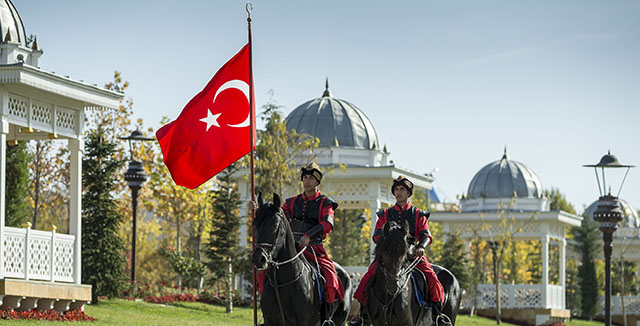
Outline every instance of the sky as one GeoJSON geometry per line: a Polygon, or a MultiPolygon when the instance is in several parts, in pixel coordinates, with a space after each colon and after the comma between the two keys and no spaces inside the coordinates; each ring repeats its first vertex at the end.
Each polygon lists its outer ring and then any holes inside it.
{"type": "MultiPolygon", "coordinates": [[[[537,1],[488,0],[446,1],[361,1],[327,0],[323,1],[253,0],[253,53],[256,107],[275,100],[285,115],[302,103],[321,96],[327,77],[333,96],[356,104],[374,124],[380,143],[386,145],[396,166],[423,173],[435,170],[436,184],[450,197],[467,192],[468,183],[483,166],[500,159],[506,146],[509,158],[527,165],[540,177],[544,189],[558,188],[579,211],[598,198],[599,194],[593,170],[581,166],[596,163],[609,150],[623,163],[640,166],[640,1],[604,1],[595,0],[537,1]]],[[[217,70],[247,43],[245,1],[123,1],[83,1],[79,0],[37,1],[13,0],[25,24],[26,34],[35,34],[44,53],[40,60],[40,68],[100,86],[111,80],[115,69],[131,84],[125,95],[134,101],[134,117],[143,119],[145,127],[159,128],[162,116],[175,119],[188,101],[203,88],[217,70]]],[[[640,169],[631,169],[619,196],[640,210],[640,169]]],[[[615,195],[624,174],[619,170],[607,175],[615,195]]]]}

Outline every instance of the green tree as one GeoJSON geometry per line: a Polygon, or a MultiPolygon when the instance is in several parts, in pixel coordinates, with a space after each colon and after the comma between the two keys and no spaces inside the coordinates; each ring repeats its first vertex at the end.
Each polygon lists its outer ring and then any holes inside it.
{"type": "Polygon", "coordinates": [[[360,216],[364,213],[360,210],[346,209],[339,209],[334,212],[334,227],[332,231],[328,236],[328,246],[330,253],[332,259],[340,264],[344,266],[354,266],[361,265],[368,262],[369,252],[365,245],[368,241],[368,234],[363,234],[361,231],[364,226],[365,221],[360,216]]]}
{"type": "Polygon", "coordinates": [[[29,173],[31,177],[31,183],[29,189],[29,198],[32,210],[31,217],[32,229],[36,229],[38,224],[38,219],[42,210],[46,210],[51,198],[54,194],[53,187],[56,168],[52,154],[53,150],[52,145],[52,141],[48,140],[34,140],[28,148],[31,159],[29,167],[29,173]]]}
{"type": "Polygon", "coordinates": [[[581,317],[589,319],[593,319],[598,311],[598,287],[594,285],[598,284],[596,276],[595,259],[596,253],[598,252],[599,238],[600,233],[598,229],[598,224],[591,220],[589,216],[584,216],[581,226],[572,228],[576,248],[580,255],[581,259],[581,264],[578,268],[578,276],[580,280],[580,294],[582,300],[581,307],[581,317]]]}
{"type": "Polygon", "coordinates": [[[460,238],[457,233],[449,233],[440,259],[439,264],[452,272],[456,277],[462,288],[467,290],[471,289],[472,281],[470,265],[470,260],[467,256],[463,241],[460,238]]]}
{"type": "Polygon", "coordinates": [[[566,308],[571,311],[571,316],[577,316],[581,315],[581,309],[582,301],[580,287],[580,281],[578,269],[577,260],[567,260],[566,277],[566,308]]]}
{"type": "Polygon", "coordinates": [[[213,191],[213,215],[210,222],[211,226],[209,233],[209,240],[206,252],[209,259],[207,266],[213,274],[213,280],[220,279],[226,284],[227,296],[226,313],[232,313],[233,283],[233,266],[235,261],[239,257],[238,253],[240,220],[239,209],[241,203],[236,182],[233,176],[238,169],[235,163],[234,163],[218,174],[218,188],[213,191]]]}
{"type": "Polygon", "coordinates": [[[85,149],[86,153],[83,162],[83,186],[84,194],[82,204],[82,283],[92,284],[92,302],[97,303],[98,296],[105,296],[114,297],[120,295],[123,287],[125,260],[123,254],[124,250],[123,241],[116,235],[124,217],[118,212],[117,203],[114,197],[114,191],[121,176],[114,174],[123,166],[123,161],[113,158],[116,154],[116,144],[105,141],[105,131],[101,128],[89,132],[85,149]]]}
{"type": "Polygon", "coordinates": [[[526,256],[527,266],[527,272],[530,274],[529,281],[530,284],[539,284],[542,279],[542,244],[538,241],[532,241],[532,248],[528,251],[526,256]]]}
{"type": "MultiPolygon", "coordinates": [[[[158,142],[152,142],[140,146],[140,155],[150,179],[145,185],[142,197],[143,207],[148,211],[153,213],[155,222],[160,223],[163,230],[175,230],[175,233],[163,231],[161,247],[171,246],[179,253],[184,252],[183,240],[195,236],[193,232],[199,229],[197,225],[202,214],[202,204],[206,198],[206,190],[214,184],[215,180],[213,179],[195,189],[189,189],[175,184],[171,178],[169,171],[163,161],[158,142]]],[[[183,281],[181,275],[177,275],[177,285],[181,287],[183,281]]],[[[163,118],[162,123],[168,123],[167,119],[163,118]]],[[[194,253],[199,248],[192,248],[194,253]]]]}
{"type": "Polygon", "coordinates": [[[300,159],[306,162],[312,158],[312,150],[317,147],[319,140],[306,134],[299,134],[294,130],[288,131],[278,105],[272,101],[262,107],[261,118],[266,124],[264,129],[257,132],[258,141],[255,151],[255,169],[257,189],[270,197],[271,193],[283,194],[285,186],[291,186],[299,182],[299,173],[295,159],[300,159]]]}
{"type": "Polygon", "coordinates": [[[29,206],[26,200],[28,196],[29,176],[28,168],[30,159],[27,150],[26,142],[19,142],[14,146],[8,146],[6,153],[6,188],[5,199],[6,207],[5,211],[6,221],[6,226],[19,227],[26,222],[29,214],[29,206]]]}
{"type": "Polygon", "coordinates": [[[564,194],[561,193],[558,188],[552,188],[544,191],[544,196],[550,199],[550,210],[561,210],[572,214],[576,214],[576,211],[573,205],[569,203],[564,194]]]}

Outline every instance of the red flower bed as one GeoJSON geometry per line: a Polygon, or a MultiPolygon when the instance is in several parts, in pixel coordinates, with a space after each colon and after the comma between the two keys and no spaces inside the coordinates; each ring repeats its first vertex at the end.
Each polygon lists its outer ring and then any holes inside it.
{"type": "Polygon", "coordinates": [[[38,311],[34,310],[21,312],[22,311],[15,311],[11,309],[6,310],[0,310],[0,319],[10,320],[19,319],[32,319],[36,320],[59,321],[94,321],[98,319],[88,316],[85,312],[78,309],[72,311],[68,311],[61,314],[54,310],[42,311],[38,311]]]}
{"type": "Polygon", "coordinates": [[[155,296],[149,295],[144,297],[144,302],[163,304],[177,302],[195,302],[197,301],[195,296],[191,294],[173,294],[169,295],[159,296],[155,296]]]}

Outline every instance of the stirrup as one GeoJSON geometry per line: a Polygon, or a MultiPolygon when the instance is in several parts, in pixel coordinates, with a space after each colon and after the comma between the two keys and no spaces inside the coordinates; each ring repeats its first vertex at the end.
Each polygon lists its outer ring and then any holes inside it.
{"type": "Polygon", "coordinates": [[[435,322],[435,326],[451,326],[452,324],[450,318],[446,315],[442,313],[441,313],[436,317],[435,322]]]}
{"type": "Polygon", "coordinates": [[[321,326],[336,326],[334,322],[330,319],[328,319],[324,321],[323,322],[321,326]]]}

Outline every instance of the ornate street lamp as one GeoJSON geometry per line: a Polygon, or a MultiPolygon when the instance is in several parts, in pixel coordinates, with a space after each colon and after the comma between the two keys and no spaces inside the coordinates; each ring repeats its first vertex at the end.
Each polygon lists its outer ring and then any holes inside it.
{"type": "Polygon", "coordinates": [[[354,222],[356,222],[360,230],[361,230],[369,219],[369,218],[363,211],[359,216],[355,218],[354,222]]]}
{"type": "Polygon", "coordinates": [[[132,235],[131,268],[131,282],[134,283],[136,278],[136,239],[137,217],[137,203],[138,193],[144,182],[146,181],[147,177],[142,163],[134,160],[133,155],[133,150],[132,141],[147,141],[156,140],[153,138],[147,138],[137,129],[127,137],[121,137],[119,139],[128,140],[130,151],[130,161],[128,165],[128,170],[124,173],[124,178],[132,192],[132,235]]]}
{"type": "Polygon", "coordinates": [[[593,214],[594,220],[600,223],[599,228],[603,234],[603,239],[604,243],[603,250],[605,258],[605,322],[606,326],[611,326],[611,267],[612,237],[613,233],[617,230],[619,222],[623,220],[624,213],[619,202],[618,197],[628,174],[630,168],[635,166],[621,164],[614,155],[613,156],[609,150],[608,154],[604,155],[598,164],[592,165],[584,165],[584,167],[593,167],[595,172],[600,194],[596,211],[593,214]],[[613,196],[609,187],[609,192],[606,191],[605,169],[610,168],[627,168],[626,172],[622,181],[617,195],[613,196]],[[602,182],[602,186],[598,175],[598,168],[601,168],[602,182]]]}

